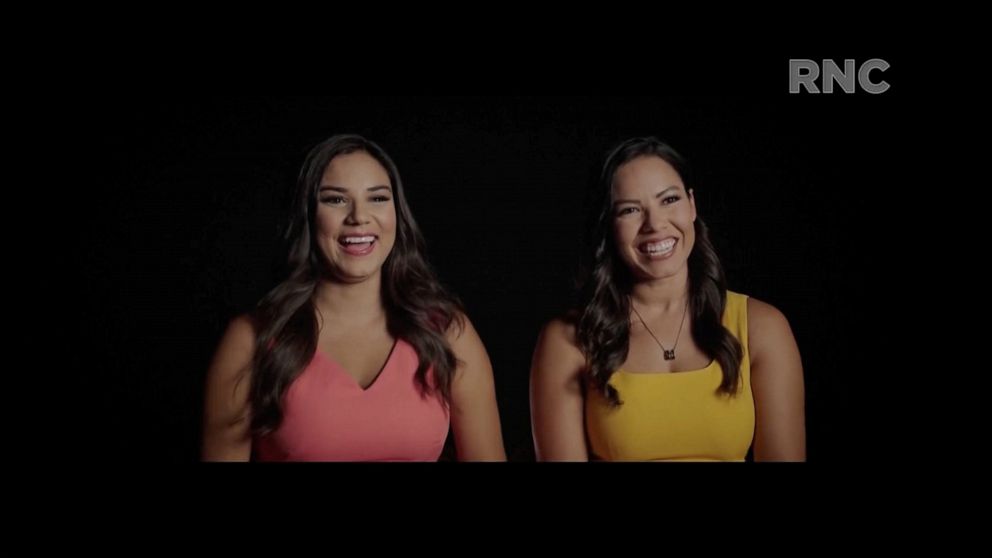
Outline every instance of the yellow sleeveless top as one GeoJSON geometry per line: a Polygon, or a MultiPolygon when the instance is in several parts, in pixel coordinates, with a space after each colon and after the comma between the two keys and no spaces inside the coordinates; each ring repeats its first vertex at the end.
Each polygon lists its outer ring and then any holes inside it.
{"type": "Polygon", "coordinates": [[[740,391],[732,397],[716,392],[722,380],[722,369],[715,360],[707,367],[699,370],[670,373],[633,373],[617,370],[608,382],[618,391],[622,405],[613,408],[597,390],[588,390],[585,402],[585,420],[591,458],[612,461],[744,461],[754,436],[755,414],[750,381],[750,361],[747,332],[747,296],[729,291],[722,324],[741,342],[744,354],[740,369],[740,391]]]}

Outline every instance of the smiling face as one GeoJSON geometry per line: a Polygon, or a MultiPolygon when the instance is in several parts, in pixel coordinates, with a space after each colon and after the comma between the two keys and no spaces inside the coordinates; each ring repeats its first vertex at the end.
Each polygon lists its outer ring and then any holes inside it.
{"type": "Polygon", "coordinates": [[[663,279],[687,271],[687,262],[695,241],[694,222],[696,218],[695,202],[691,190],[687,191],[679,174],[670,164],[658,156],[646,155],[631,160],[619,167],[614,176],[612,188],[612,209],[615,246],[620,257],[638,280],[663,279]]]}
{"type": "Polygon", "coordinates": [[[387,170],[374,158],[363,150],[335,156],[326,167],[319,186],[316,219],[316,241],[334,280],[351,283],[363,281],[379,274],[395,243],[397,222],[393,188],[387,170]]]}

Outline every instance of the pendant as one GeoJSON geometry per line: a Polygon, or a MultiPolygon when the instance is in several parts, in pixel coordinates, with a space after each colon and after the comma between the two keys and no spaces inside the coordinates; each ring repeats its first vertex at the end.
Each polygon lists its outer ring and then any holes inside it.
{"type": "Polygon", "coordinates": [[[664,350],[664,359],[667,360],[674,360],[675,358],[675,351],[674,349],[672,350],[664,350]]]}

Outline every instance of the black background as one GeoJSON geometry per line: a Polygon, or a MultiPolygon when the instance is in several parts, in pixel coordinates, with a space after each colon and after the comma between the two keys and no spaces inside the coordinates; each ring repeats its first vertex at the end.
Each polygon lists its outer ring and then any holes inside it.
{"type": "MultiPolygon", "coordinates": [[[[280,257],[278,236],[289,191],[308,148],[335,133],[359,133],[382,145],[398,165],[413,212],[427,239],[429,257],[444,283],[462,299],[493,361],[505,442],[510,460],[533,461],[527,394],[529,362],[540,326],[567,305],[580,254],[585,188],[612,144],[634,135],[655,135],[676,147],[694,168],[698,210],[709,225],[731,287],[777,306],[788,316],[802,353],[806,376],[808,453],[811,462],[886,455],[899,432],[896,395],[888,393],[894,375],[911,380],[886,353],[899,303],[890,291],[902,235],[887,217],[888,202],[905,188],[900,172],[914,156],[907,134],[911,82],[897,58],[884,76],[893,87],[884,94],[788,95],[786,57],[772,57],[742,71],[758,85],[734,87],[651,87],[649,96],[608,95],[601,84],[596,95],[381,96],[370,94],[331,97],[167,96],[129,94],[92,99],[89,141],[100,157],[94,188],[85,192],[84,239],[74,251],[81,263],[85,324],[76,334],[88,350],[87,369],[99,392],[95,406],[106,424],[88,446],[113,456],[181,462],[197,460],[204,373],[227,320],[250,307],[274,284],[280,257]]],[[[617,93],[645,90],[625,83],[617,93]]]]}

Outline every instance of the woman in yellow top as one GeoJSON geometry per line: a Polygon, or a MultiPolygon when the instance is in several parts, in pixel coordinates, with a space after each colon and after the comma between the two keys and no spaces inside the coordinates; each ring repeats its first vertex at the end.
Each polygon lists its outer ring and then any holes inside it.
{"type": "Polygon", "coordinates": [[[592,259],[576,311],[544,326],[536,347],[531,372],[532,425],[538,461],[628,460],[743,461],[752,445],[755,461],[805,461],[804,387],[800,355],[789,325],[782,313],[767,303],[727,290],[724,273],[701,219],[683,159],[670,147],[654,138],[633,138],[622,143],[610,153],[602,171],[592,239],[592,259]]]}

